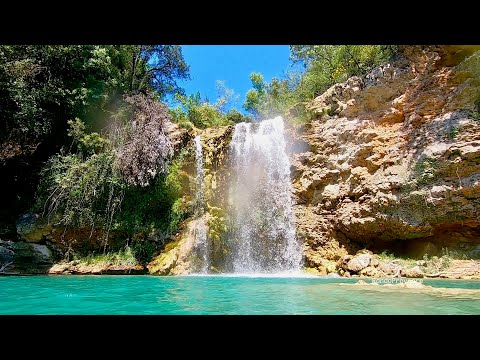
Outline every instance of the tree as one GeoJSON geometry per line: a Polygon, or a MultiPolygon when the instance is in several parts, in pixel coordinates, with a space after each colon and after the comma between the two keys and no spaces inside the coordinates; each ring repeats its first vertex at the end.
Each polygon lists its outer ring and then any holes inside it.
{"type": "Polygon", "coordinates": [[[287,115],[295,113],[306,118],[310,117],[305,108],[305,104],[321,94],[336,83],[344,81],[349,77],[355,75],[363,75],[376,66],[389,60],[397,50],[397,46],[377,45],[291,45],[291,61],[303,64],[305,71],[301,73],[289,72],[281,78],[273,78],[269,83],[265,82],[261,74],[257,73],[249,74],[252,82],[252,88],[247,92],[245,101],[243,105],[244,109],[252,114],[257,118],[264,118],[282,114],[287,115]],[[294,108],[293,112],[288,110],[294,108]]]}
{"type": "Polygon", "coordinates": [[[246,99],[243,105],[245,110],[251,113],[255,116],[259,116],[259,106],[265,102],[265,94],[266,84],[263,77],[260,73],[250,73],[250,79],[252,83],[253,88],[248,91],[246,95],[246,99]]]}
{"type": "Polygon", "coordinates": [[[217,100],[214,106],[222,112],[226,112],[228,107],[232,107],[238,99],[240,95],[237,95],[233,89],[228,88],[223,80],[216,80],[217,100]]]}
{"type": "Polygon", "coordinates": [[[351,76],[365,74],[374,67],[389,60],[398,50],[398,46],[388,45],[291,45],[291,61],[302,63],[306,70],[297,89],[299,97],[303,100],[310,100],[322,93],[335,83],[344,81],[351,76]]]}
{"type": "Polygon", "coordinates": [[[0,46],[0,115],[2,135],[17,139],[40,139],[44,136],[49,134],[54,126],[59,126],[58,130],[66,129],[67,120],[76,116],[82,116],[86,108],[101,99],[106,90],[115,82],[108,51],[105,47],[97,46],[75,45],[64,46],[24,45],[15,45],[11,46],[0,46]]]}
{"type": "Polygon", "coordinates": [[[134,92],[145,92],[150,89],[156,91],[161,100],[165,95],[177,92],[182,92],[176,81],[178,79],[189,79],[189,66],[185,63],[180,46],[174,45],[140,45],[127,48],[131,54],[131,64],[130,71],[128,71],[129,91],[134,92]]]}

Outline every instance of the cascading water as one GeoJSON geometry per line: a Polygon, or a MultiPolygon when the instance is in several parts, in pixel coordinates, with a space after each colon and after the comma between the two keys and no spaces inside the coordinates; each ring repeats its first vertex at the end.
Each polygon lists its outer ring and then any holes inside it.
{"type": "Polygon", "coordinates": [[[233,222],[229,240],[231,252],[231,265],[235,273],[270,273],[296,271],[300,269],[302,258],[301,247],[296,238],[293,218],[291,194],[292,190],[290,175],[290,164],[286,149],[286,143],[284,135],[284,124],[281,116],[276,118],[262,121],[258,124],[244,123],[236,124],[231,144],[233,176],[230,192],[230,215],[233,222]]]}
{"type": "Polygon", "coordinates": [[[207,229],[205,215],[205,188],[204,183],[205,171],[203,161],[202,144],[201,146],[200,136],[196,136],[194,139],[196,162],[195,193],[194,210],[193,233],[195,241],[195,249],[198,257],[202,260],[200,273],[207,273],[210,265],[209,262],[209,254],[207,234],[207,229]]]}

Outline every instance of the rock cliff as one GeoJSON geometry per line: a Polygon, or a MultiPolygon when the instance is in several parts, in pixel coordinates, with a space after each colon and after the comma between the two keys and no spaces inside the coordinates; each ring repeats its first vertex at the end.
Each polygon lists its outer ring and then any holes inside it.
{"type": "Polygon", "coordinates": [[[393,63],[378,67],[364,77],[353,77],[342,83],[334,85],[310,104],[308,108],[315,116],[314,120],[297,131],[297,136],[309,145],[309,151],[295,154],[293,161],[293,170],[296,205],[297,233],[304,241],[306,265],[322,270],[331,262],[364,248],[377,252],[388,250],[396,254],[420,258],[425,254],[436,255],[444,248],[458,248],[464,251],[477,251],[480,240],[480,57],[480,46],[406,46],[393,63]]]}

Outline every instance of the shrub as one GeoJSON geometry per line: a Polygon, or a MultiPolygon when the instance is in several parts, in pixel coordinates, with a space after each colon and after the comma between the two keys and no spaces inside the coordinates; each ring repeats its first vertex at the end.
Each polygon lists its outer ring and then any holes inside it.
{"type": "Polygon", "coordinates": [[[62,225],[80,227],[84,226],[101,227],[109,230],[113,221],[113,217],[120,207],[123,197],[124,185],[120,176],[114,165],[114,155],[112,151],[95,154],[84,160],[78,155],[55,155],[47,163],[41,174],[42,178],[39,189],[40,194],[37,203],[37,207],[43,209],[43,213],[50,218],[56,214],[56,223],[62,225]]]}
{"type": "Polygon", "coordinates": [[[118,151],[116,163],[122,175],[127,183],[131,185],[148,186],[150,182],[158,173],[162,174],[166,173],[168,161],[173,154],[173,148],[170,140],[167,134],[167,128],[170,123],[170,116],[167,107],[163,104],[148,96],[139,93],[138,95],[126,96],[125,101],[133,107],[133,120],[130,125],[125,127],[124,143],[118,151]]]}

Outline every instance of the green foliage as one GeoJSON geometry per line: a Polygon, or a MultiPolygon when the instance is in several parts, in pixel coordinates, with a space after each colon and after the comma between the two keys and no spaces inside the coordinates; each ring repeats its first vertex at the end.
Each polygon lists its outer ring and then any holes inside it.
{"type": "Polygon", "coordinates": [[[262,75],[257,73],[252,73],[250,76],[253,88],[248,91],[246,95],[246,99],[243,106],[246,111],[248,111],[257,118],[266,118],[275,116],[286,112],[290,106],[294,105],[295,99],[294,89],[295,79],[296,78],[292,77],[282,80],[274,77],[270,83],[264,82],[262,75]]]}
{"type": "Polygon", "coordinates": [[[9,136],[26,139],[41,139],[55,131],[59,133],[67,129],[67,120],[78,117],[86,119],[92,111],[99,117],[98,109],[102,112],[108,112],[111,107],[116,107],[119,95],[129,92],[143,92],[154,91],[160,100],[167,94],[183,91],[176,85],[176,79],[187,79],[189,69],[184,60],[179,46],[161,45],[107,45],[0,45],[0,141],[9,136]]]}
{"type": "Polygon", "coordinates": [[[291,59],[304,65],[305,69],[304,73],[293,72],[287,73],[283,79],[274,78],[269,84],[265,82],[261,74],[251,73],[252,88],[247,93],[243,108],[258,118],[264,118],[283,114],[294,123],[304,123],[310,118],[306,112],[297,110],[297,114],[292,114],[288,111],[292,106],[301,107],[321,94],[334,84],[346,80],[351,76],[365,74],[374,67],[387,61],[398,51],[397,46],[371,45],[293,45],[291,49],[291,59]]]}
{"type": "Polygon", "coordinates": [[[456,137],[460,131],[460,128],[458,127],[451,127],[448,132],[448,138],[452,140],[456,138],[456,137]]]}
{"type": "Polygon", "coordinates": [[[69,128],[67,132],[68,136],[72,137],[74,141],[79,142],[81,138],[85,135],[85,131],[86,127],[83,121],[77,117],[73,120],[71,119],[66,122],[69,126],[69,128]]]}
{"type": "Polygon", "coordinates": [[[78,254],[74,255],[74,260],[78,261],[80,265],[84,265],[88,266],[95,265],[99,265],[103,266],[114,265],[133,266],[138,264],[139,262],[133,248],[127,246],[124,250],[121,250],[117,252],[109,252],[97,254],[89,254],[86,256],[78,256],[78,254]]]}
{"type": "Polygon", "coordinates": [[[477,121],[480,120],[480,99],[475,102],[475,106],[474,110],[471,110],[468,112],[470,117],[477,121]]]}
{"type": "Polygon", "coordinates": [[[480,111],[472,111],[471,110],[470,115],[474,120],[479,121],[480,119],[480,111]]]}
{"type": "Polygon", "coordinates": [[[0,116],[2,129],[1,134],[11,134],[18,138],[21,133],[24,137],[33,138],[41,138],[51,132],[55,125],[66,127],[66,120],[77,115],[82,115],[85,108],[96,103],[107,89],[110,89],[114,81],[111,71],[107,50],[102,51],[100,46],[74,45],[65,46],[61,45],[52,46],[42,45],[1,45],[0,50],[0,116]]]}
{"type": "Polygon", "coordinates": [[[183,92],[176,83],[176,79],[189,79],[189,66],[185,63],[180,46],[176,45],[136,45],[132,46],[125,46],[119,49],[126,53],[124,56],[131,59],[131,66],[125,74],[122,80],[128,83],[130,92],[144,92],[150,90],[154,90],[161,100],[166,94],[173,94],[179,92],[183,92]]]}
{"type": "Polygon", "coordinates": [[[144,264],[149,263],[155,254],[157,252],[158,248],[155,244],[149,241],[138,241],[134,242],[131,248],[134,257],[139,263],[144,264]]]}
{"type": "Polygon", "coordinates": [[[233,123],[247,122],[251,122],[252,120],[249,116],[245,116],[235,109],[231,109],[230,111],[226,113],[226,117],[228,121],[228,122],[233,123]]]}
{"type": "Polygon", "coordinates": [[[205,128],[213,126],[218,126],[231,125],[237,122],[250,121],[250,118],[244,116],[236,110],[232,109],[227,113],[221,110],[226,104],[228,102],[226,97],[221,97],[214,106],[207,102],[202,102],[199,91],[195,94],[192,94],[188,97],[179,93],[174,98],[181,104],[171,111],[172,120],[181,126],[187,128],[194,126],[198,128],[205,128]]]}
{"type": "Polygon", "coordinates": [[[418,184],[424,184],[428,183],[433,180],[436,176],[438,169],[438,164],[436,159],[426,156],[425,156],[415,163],[414,169],[414,173],[415,179],[418,184]]]}
{"type": "MultiPolygon", "coordinates": [[[[88,227],[104,229],[106,234],[105,243],[107,243],[109,231],[118,229],[131,237],[136,234],[154,234],[164,240],[176,232],[179,224],[187,216],[188,208],[182,201],[182,169],[184,153],[180,154],[168,167],[168,173],[156,177],[149,186],[144,187],[128,185],[116,165],[116,152],[110,148],[105,148],[99,153],[88,153],[80,151],[76,154],[57,154],[49,160],[42,172],[42,180],[38,190],[35,211],[43,211],[44,215],[54,220],[55,224],[70,227],[88,227]]],[[[157,248],[144,239],[133,242],[133,250],[138,261],[144,261],[155,252],[157,248]]],[[[88,143],[87,139],[97,138],[105,140],[97,135],[88,134],[81,137],[78,143],[88,143]]],[[[81,120],[72,122],[73,127],[81,128],[81,120]]]]}
{"type": "Polygon", "coordinates": [[[39,198],[37,202],[37,208],[43,209],[45,215],[51,216],[55,214],[56,224],[74,227],[82,227],[86,226],[99,227],[109,230],[111,225],[114,214],[118,211],[122,201],[124,185],[118,172],[114,167],[114,153],[109,151],[99,154],[93,154],[84,161],[80,155],[56,155],[51,158],[42,172],[42,181],[39,188],[39,198]]]}
{"type": "Polygon", "coordinates": [[[117,219],[117,226],[131,235],[141,232],[150,233],[156,229],[160,231],[162,236],[166,238],[175,233],[180,222],[186,217],[188,210],[186,204],[183,204],[181,199],[182,193],[182,176],[181,169],[183,162],[183,153],[178,158],[169,165],[168,171],[167,175],[159,176],[155,179],[153,183],[147,187],[139,187],[131,186],[126,189],[123,203],[122,210],[117,219]]]}
{"type": "Polygon", "coordinates": [[[296,90],[298,94],[296,95],[302,100],[310,100],[320,95],[330,87],[336,83],[345,81],[352,76],[359,76],[365,74],[376,66],[386,62],[396,53],[398,47],[389,45],[295,45],[291,47],[291,56],[292,60],[302,63],[307,68],[296,90]]]}
{"type": "Polygon", "coordinates": [[[89,134],[82,137],[79,142],[83,153],[87,155],[97,154],[108,148],[110,144],[110,140],[106,139],[99,134],[95,132],[89,134]]]}

